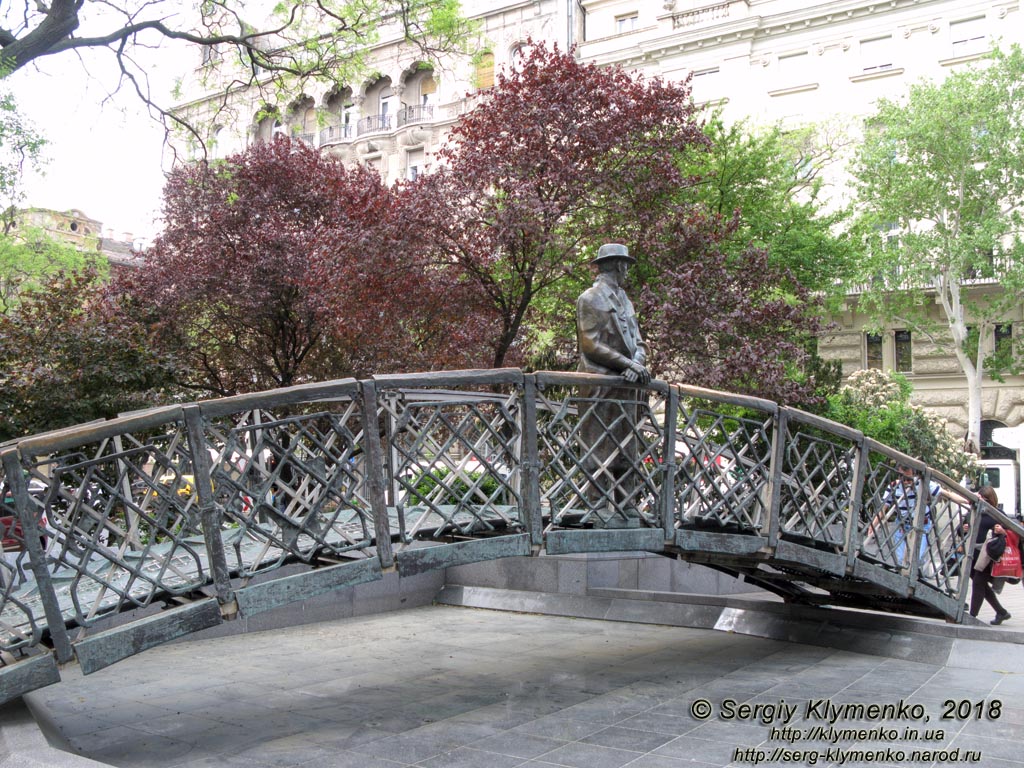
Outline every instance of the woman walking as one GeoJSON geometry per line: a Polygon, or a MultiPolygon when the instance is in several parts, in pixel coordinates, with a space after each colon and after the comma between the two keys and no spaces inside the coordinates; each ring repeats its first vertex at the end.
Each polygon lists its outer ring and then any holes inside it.
{"type": "MultiPolygon", "coordinates": [[[[990,623],[997,626],[1012,617],[1000,604],[993,588],[992,565],[1002,556],[1009,538],[1012,537],[1011,544],[1017,545],[1017,536],[1014,532],[1005,530],[1002,525],[995,523],[991,528],[991,537],[986,540],[975,559],[971,575],[972,589],[969,613],[973,617],[977,617],[983,601],[987,602],[996,612],[996,616],[990,623]]],[[[998,501],[994,490],[986,486],[982,495],[986,502],[996,507],[998,501]]]]}

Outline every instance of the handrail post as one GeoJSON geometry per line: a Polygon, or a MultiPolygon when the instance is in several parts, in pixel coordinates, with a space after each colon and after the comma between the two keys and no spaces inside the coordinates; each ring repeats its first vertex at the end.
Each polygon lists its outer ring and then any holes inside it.
{"type": "Polygon", "coordinates": [[[856,445],[850,493],[847,526],[845,533],[845,542],[848,573],[852,572],[856,560],[860,552],[861,542],[858,525],[862,506],[863,490],[869,461],[867,445],[865,438],[862,434],[856,445]]]}
{"type": "Polygon", "coordinates": [[[233,598],[229,570],[222,535],[223,508],[217,504],[214,496],[211,459],[207,451],[200,406],[188,405],[183,410],[192,461],[196,492],[199,503],[200,517],[210,570],[217,599],[221,606],[228,606],[233,598]]]}
{"type": "Polygon", "coordinates": [[[958,588],[958,609],[955,619],[956,623],[963,623],[969,592],[972,586],[973,567],[977,535],[979,531],[985,503],[979,496],[972,505],[971,522],[963,544],[964,550],[960,568],[960,580],[958,588]]]}
{"type": "Polygon", "coordinates": [[[661,513],[665,542],[673,540],[675,528],[675,499],[674,486],[676,469],[675,452],[677,423],[679,403],[678,389],[671,385],[668,390],[664,423],[664,445],[662,461],[661,513]]]}
{"type": "Polygon", "coordinates": [[[380,424],[377,408],[377,389],[374,380],[360,381],[362,396],[363,418],[363,430],[366,458],[366,471],[367,493],[374,519],[374,524],[377,554],[382,568],[390,568],[394,563],[394,558],[384,485],[384,475],[385,471],[382,446],[380,438],[380,424]]]}
{"type": "Polygon", "coordinates": [[[30,567],[34,575],[47,624],[58,662],[63,663],[69,661],[74,654],[58,599],[46,563],[46,554],[41,544],[41,533],[30,503],[18,449],[12,446],[3,450],[1,455],[7,482],[15,502],[15,512],[22,529],[24,548],[28,555],[30,567]]]}
{"type": "Polygon", "coordinates": [[[524,457],[521,473],[522,480],[521,493],[521,502],[529,532],[531,545],[540,546],[543,542],[543,524],[539,476],[540,472],[538,427],[537,422],[537,378],[535,374],[524,375],[523,404],[524,423],[521,438],[524,444],[520,455],[524,457]]]}
{"type": "Polygon", "coordinates": [[[782,473],[788,436],[788,426],[789,416],[788,409],[780,407],[776,413],[768,482],[766,486],[768,518],[762,525],[762,534],[767,537],[767,547],[774,548],[778,541],[780,529],[780,520],[782,473]]]}

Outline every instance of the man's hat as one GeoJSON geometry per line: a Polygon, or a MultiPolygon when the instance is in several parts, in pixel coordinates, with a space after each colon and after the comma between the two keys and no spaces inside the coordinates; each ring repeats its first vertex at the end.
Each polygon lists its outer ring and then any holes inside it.
{"type": "Polygon", "coordinates": [[[631,263],[635,263],[636,259],[629,255],[628,249],[626,245],[615,243],[610,243],[602,245],[599,249],[597,255],[590,263],[595,264],[612,259],[624,259],[631,263]]]}

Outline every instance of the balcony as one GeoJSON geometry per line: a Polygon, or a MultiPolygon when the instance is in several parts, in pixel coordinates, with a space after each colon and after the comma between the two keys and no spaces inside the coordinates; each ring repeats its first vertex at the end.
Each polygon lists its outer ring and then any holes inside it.
{"type": "Polygon", "coordinates": [[[349,140],[353,137],[353,124],[335,124],[329,125],[320,131],[320,145],[321,147],[349,140]]]}
{"type": "Polygon", "coordinates": [[[367,134],[388,131],[392,129],[391,115],[379,114],[363,118],[358,122],[357,129],[357,135],[360,136],[367,134]]]}
{"type": "Polygon", "coordinates": [[[316,136],[314,132],[304,132],[296,135],[297,139],[308,146],[312,147],[316,147],[316,136]]]}
{"type": "Polygon", "coordinates": [[[397,123],[398,127],[410,124],[428,122],[433,119],[433,113],[434,109],[432,105],[415,105],[406,107],[399,111],[397,115],[397,123]]]}

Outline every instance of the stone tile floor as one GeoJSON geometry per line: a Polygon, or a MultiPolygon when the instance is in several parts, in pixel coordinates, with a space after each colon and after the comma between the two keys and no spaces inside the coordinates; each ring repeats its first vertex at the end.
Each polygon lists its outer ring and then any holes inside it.
{"type": "Polygon", "coordinates": [[[845,750],[891,750],[871,758],[871,766],[950,765],[958,761],[993,767],[1024,765],[1024,670],[972,671],[916,661],[902,661],[713,631],[435,606],[225,638],[178,643],[152,650],[84,678],[67,669],[64,681],[37,694],[77,752],[121,768],[401,768],[512,768],[516,766],[590,768],[682,768],[692,766],[795,765],[862,765],[845,750]],[[835,728],[875,730],[833,741],[815,703],[921,705],[921,717],[874,720],[847,714],[836,719],[835,728]],[[941,720],[947,700],[967,702],[970,717],[941,720]],[[711,716],[704,721],[693,715],[707,701],[711,716]],[[745,713],[739,703],[773,705],[745,713]],[[786,723],[782,705],[796,706],[786,723]],[[820,724],[826,733],[807,733],[820,724]],[[980,701],[984,716],[973,716],[980,701]]]}

